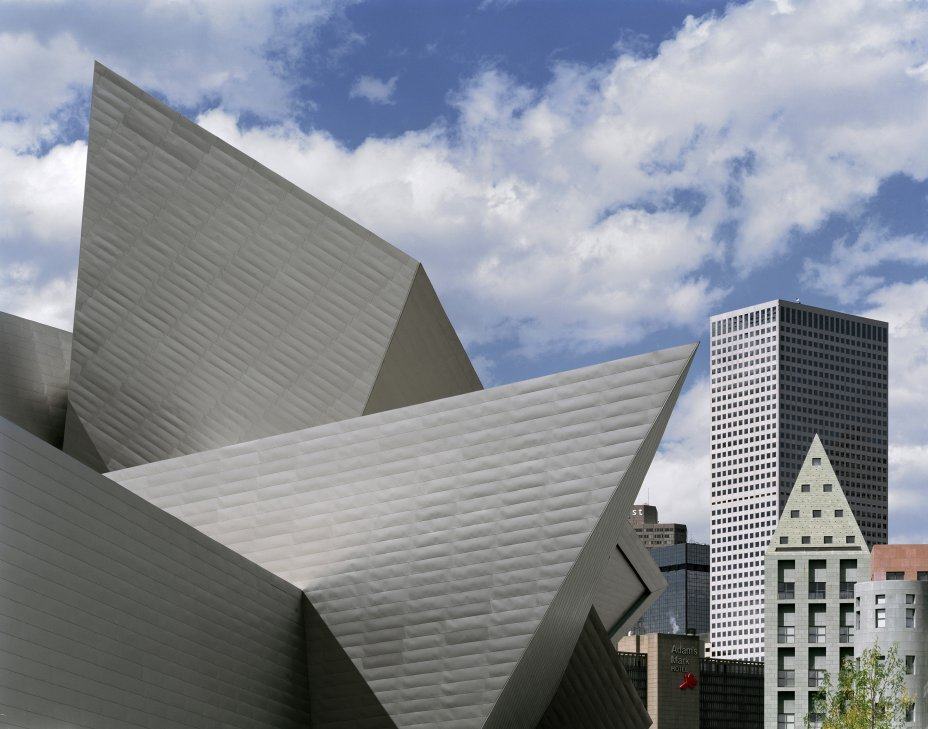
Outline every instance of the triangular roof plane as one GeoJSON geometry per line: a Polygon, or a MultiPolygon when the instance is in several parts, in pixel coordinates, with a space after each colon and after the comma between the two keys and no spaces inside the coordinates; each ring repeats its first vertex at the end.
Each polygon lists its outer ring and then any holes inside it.
{"type": "Polygon", "coordinates": [[[823,548],[829,545],[846,549],[851,545],[860,545],[863,550],[867,549],[866,542],[820,438],[816,433],[812,441],[771,541],[773,551],[793,551],[804,546],[823,548]]]}
{"type": "Polygon", "coordinates": [[[398,728],[495,729],[535,726],[555,692],[591,607],[615,620],[622,611],[631,616],[641,583],[623,597],[621,586],[600,583],[622,573],[609,565],[627,528],[625,516],[636,498],[692,359],[696,345],[688,345],[133,468],[109,474],[116,481],[301,588],[398,728]],[[629,601],[625,611],[596,603],[604,598],[629,601]]]}
{"type": "Polygon", "coordinates": [[[481,384],[421,265],[411,257],[203,129],[105,67],[95,65],[70,374],[68,423],[63,450],[96,469],[115,470],[387,409],[481,389],[481,384]]]}

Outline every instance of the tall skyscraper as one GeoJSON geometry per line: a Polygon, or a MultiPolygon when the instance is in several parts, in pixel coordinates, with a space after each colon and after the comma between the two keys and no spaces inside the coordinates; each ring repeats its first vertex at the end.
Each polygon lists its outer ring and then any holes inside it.
{"type": "Polygon", "coordinates": [[[710,525],[711,639],[713,655],[761,660],[764,655],[764,553],[815,432],[819,434],[869,546],[887,541],[887,323],[786,301],[776,300],[711,317],[711,521],[710,525]]]}

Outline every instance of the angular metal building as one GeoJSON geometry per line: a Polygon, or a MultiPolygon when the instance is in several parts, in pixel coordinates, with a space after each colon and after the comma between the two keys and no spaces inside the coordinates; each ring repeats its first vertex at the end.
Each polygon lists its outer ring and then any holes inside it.
{"type": "Polygon", "coordinates": [[[481,389],[481,384],[420,263],[98,64],[95,69],[69,386],[70,407],[63,449],[98,470],[113,470],[414,403],[481,389]]]}
{"type": "Polygon", "coordinates": [[[25,727],[245,727],[519,729],[646,727],[651,723],[609,640],[650,606],[666,583],[626,520],[693,359],[693,344],[484,390],[420,264],[182,117],[98,64],[94,78],[85,204],[73,339],[21,320],[3,318],[0,385],[0,515],[6,548],[0,559],[0,708],[7,725],[25,727]]]}

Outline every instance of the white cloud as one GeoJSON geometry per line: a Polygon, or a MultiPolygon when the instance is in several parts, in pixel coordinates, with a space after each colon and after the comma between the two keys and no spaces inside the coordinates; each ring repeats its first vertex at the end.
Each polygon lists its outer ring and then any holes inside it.
{"type": "Polygon", "coordinates": [[[17,249],[20,257],[24,242],[61,246],[76,247],[79,240],[84,171],[86,163],[86,142],[78,141],[70,144],[54,146],[47,154],[40,156],[17,152],[0,147],[0,253],[17,249]]]}
{"type": "Polygon", "coordinates": [[[349,98],[362,98],[373,104],[395,104],[393,97],[397,85],[398,77],[394,76],[386,80],[382,80],[371,76],[363,75],[356,80],[349,92],[349,98]]]}
{"type": "Polygon", "coordinates": [[[520,351],[530,354],[565,347],[597,348],[636,341],[644,332],[669,326],[702,327],[706,316],[732,286],[731,279],[703,274],[707,262],[736,273],[754,271],[788,248],[793,231],[815,231],[832,213],[853,211],[889,175],[901,172],[922,179],[928,171],[928,86],[913,70],[928,59],[928,10],[913,4],[828,1],[774,5],[760,0],[701,19],[692,19],[651,58],[626,54],[601,66],[556,65],[550,83],[540,89],[523,86],[495,68],[478,74],[450,98],[459,115],[455,122],[387,139],[372,138],[353,151],[341,147],[328,135],[281,126],[241,134],[230,118],[211,117],[230,140],[425,261],[443,291],[452,291],[452,305],[470,341],[516,337],[520,351]],[[736,232],[730,241],[718,235],[723,225],[736,232]]]}
{"type": "Polygon", "coordinates": [[[638,498],[639,502],[647,501],[658,506],[661,521],[687,524],[689,541],[708,542],[708,532],[710,505],[710,459],[709,455],[710,409],[709,405],[710,391],[708,379],[704,377],[694,381],[681,396],[673,413],[659,451],[648,472],[638,498]]]}
{"type": "Polygon", "coordinates": [[[37,268],[30,264],[17,263],[5,266],[0,273],[0,310],[9,313],[63,329],[71,330],[73,319],[73,303],[76,292],[76,272],[72,271],[66,276],[43,280],[37,268]]]}
{"type": "Polygon", "coordinates": [[[877,227],[867,226],[852,241],[845,237],[834,242],[829,256],[824,260],[806,259],[803,266],[803,283],[825,293],[844,303],[850,303],[862,300],[865,296],[885,282],[884,277],[875,274],[874,270],[887,263],[903,263],[913,265],[928,265],[928,240],[914,235],[892,236],[877,227]]]}
{"type": "MultiPolygon", "coordinates": [[[[706,316],[732,286],[731,274],[754,270],[788,247],[793,230],[815,230],[831,213],[851,211],[889,175],[901,172],[922,179],[928,172],[928,85],[919,70],[928,60],[928,9],[915,4],[834,0],[773,5],[763,0],[729,8],[723,15],[690,20],[650,58],[627,53],[601,65],[557,64],[547,85],[527,88],[498,70],[483,71],[450,97],[458,118],[390,139],[372,138],[349,150],[322,131],[304,132],[287,123],[243,131],[236,126],[241,107],[275,108],[282,81],[261,54],[278,26],[267,4],[253,1],[226,15],[223,4],[201,2],[188,7],[152,0],[141,7],[163,35],[178,16],[234,49],[228,60],[185,37],[170,43],[189,50],[191,58],[153,63],[147,53],[116,67],[141,83],[184,103],[213,92],[222,106],[202,119],[222,136],[425,261],[470,342],[511,337],[527,355],[562,348],[596,348],[633,342],[646,332],[674,325],[701,329],[706,316]],[[198,66],[187,75],[178,63],[198,66]],[[723,276],[706,274],[709,263],[723,276]]],[[[365,96],[378,101],[389,100],[395,80],[370,79],[365,96]]],[[[333,3],[318,3],[317,11],[324,14],[333,3]]]]}
{"type": "MultiPolygon", "coordinates": [[[[21,150],[42,141],[53,141],[62,128],[74,120],[67,110],[68,105],[84,101],[92,80],[92,60],[97,59],[150,91],[165,95],[172,103],[190,107],[212,100],[235,112],[250,111],[266,117],[281,118],[293,109],[291,65],[311,43],[318,28],[353,0],[248,0],[232,3],[215,0],[193,0],[181,4],[172,0],[144,0],[35,3],[15,1],[0,4],[0,120],[0,144],[21,150]]],[[[72,111],[82,118],[86,110],[80,105],[72,111]]]]}

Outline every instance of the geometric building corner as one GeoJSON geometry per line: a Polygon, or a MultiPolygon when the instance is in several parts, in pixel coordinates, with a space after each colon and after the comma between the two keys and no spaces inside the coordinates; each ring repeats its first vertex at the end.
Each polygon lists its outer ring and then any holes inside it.
{"type": "Polygon", "coordinates": [[[64,450],[90,462],[88,444],[110,471],[349,418],[370,412],[479,389],[480,382],[418,262],[101,65],[95,65],[69,387],[69,402],[79,420],[64,436],[64,450]]]}
{"type": "Polygon", "coordinates": [[[692,358],[693,346],[685,346],[356,418],[116,472],[109,477],[303,589],[325,627],[350,660],[354,674],[337,650],[314,669],[322,675],[344,675],[351,684],[359,675],[377,702],[359,702],[360,719],[374,721],[378,704],[396,726],[534,727],[555,695],[592,608],[610,629],[619,629],[640,612],[663,583],[636,547],[624,518],[637,493],[692,358]]]}
{"type": "MultiPolygon", "coordinates": [[[[537,696],[552,696],[557,688],[557,674],[537,672],[537,665],[566,665],[592,606],[611,635],[626,626],[657,598],[665,583],[662,577],[654,574],[653,560],[637,551],[634,541],[628,538],[627,516],[653,459],[682,388],[698,345],[694,344],[673,348],[679,355],[678,366],[671,371],[660,372],[667,389],[645,387],[640,394],[652,397],[650,417],[639,425],[640,440],[599,513],[589,535],[532,636],[493,710],[485,727],[531,726],[540,713],[537,696]],[[646,584],[639,573],[631,581],[627,575],[632,567],[632,559],[641,566],[650,584],[646,584]],[[619,549],[624,535],[627,552],[619,549]]],[[[667,350],[628,358],[643,361],[664,356],[667,350]]]]}
{"type": "Polygon", "coordinates": [[[455,331],[421,263],[417,268],[405,303],[399,316],[362,414],[369,414],[420,403],[482,389],[482,384],[455,331]]]}
{"type": "Polygon", "coordinates": [[[54,446],[60,448],[63,440],[67,405],[67,388],[71,341],[71,333],[0,311],[0,415],[54,446]]]}

